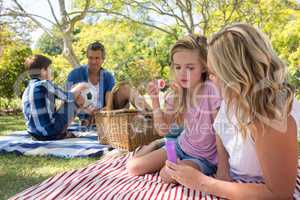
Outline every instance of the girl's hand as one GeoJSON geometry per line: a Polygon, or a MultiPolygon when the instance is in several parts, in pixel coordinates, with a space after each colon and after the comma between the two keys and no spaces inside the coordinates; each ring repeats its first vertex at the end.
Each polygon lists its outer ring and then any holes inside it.
{"type": "Polygon", "coordinates": [[[178,82],[174,81],[173,80],[170,84],[170,88],[178,95],[182,94],[183,90],[183,89],[178,82]]]}
{"type": "Polygon", "coordinates": [[[201,185],[209,178],[198,170],[184,163],[178,159],[177,162],[177,164],[171,162],[167,160],[166,163],[166,172],[175,180],[179,183],[191,189],[197,190],[201,190],[201,185]]]}
{"type": "Polygon", "coordinates": [[[157,80],[152,80],[154,81],[149,82],[147,88],[148,93],[151,97],[152,98],[158,98],[159,96],[159,90],[160,92],[158,85],[157,80]]]}

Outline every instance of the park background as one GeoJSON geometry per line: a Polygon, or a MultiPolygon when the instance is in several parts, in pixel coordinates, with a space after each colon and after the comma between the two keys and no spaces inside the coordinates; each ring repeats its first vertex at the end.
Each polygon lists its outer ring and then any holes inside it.
{"type": "MultiPolygon", "coordinates": [[[[300,82],[300,2],[296,0],[38,0],[0,0],[0,135],[7,135],[13,131],[25,129],[23,117],[21,113],[21,102],[20,98],[25,87],[27,78],[23,64],[26,57],[33,54],[44,54],[53,60],[53,68],[54,82],[63,86],[67,75],[74,67],[87,62],[86,53],[86,48],[89,43],[98,40],[105,45],[107,52],[106,60],[103,66],[114,74],[117,81],[128,80],[132,85],[137,86],[155,78],[169,79],[169,51],[172,44],[179,38],[185,35],[195,33],[209,37],[221,28],[234,22],[244,22],[258,27],[271,39],[274,49],[288,66],[289,80],[296,90],[297,97],[299,98],[300,82]]],[[[98,159],[66,159],[35,157],[25,157],[12,154],[0,154],[0,199],[5,199],[30,186],[38,183],[50,176],[62,171],[79,168],[96,161],[98,159]]]]}

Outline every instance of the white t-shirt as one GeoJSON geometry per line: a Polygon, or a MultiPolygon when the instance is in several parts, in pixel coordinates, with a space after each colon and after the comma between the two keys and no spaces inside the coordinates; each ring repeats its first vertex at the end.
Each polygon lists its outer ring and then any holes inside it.
{"type": "MultiPolygon", "coordinates": [[[[225,148],[229,155],[229,159],[230,173],[231,177],[236,180],[240,180],[248,182],[259,182],[263,181],[261,167],[256,154],[255,144],[250,134],[249,133],[244,141],[242,136],[237,127],[238,127],[237,119],[234,115],[230,114],[227,117],[227,107],[224,101],[221,104],[220,109],[218,113],[214,122],[214,128],[216,132],[220,137],[225,148]]],[[[294,118],[297,124],[297,127],[299,127],[299,119],[296,113],[300,113],[300,108],[299,103],[295,99],[294,102],[291,114],[294,118]]]]}
{"type": "Polygon", "coordinates": [[[97,103],[99,95],[99,81],[97,85],[92,84],[89,79],[89,82],[88,82],[90,86],[91,91],[94,97],[93,100],[95,101],[91,104],[95,107],[98,107],[97,103]]]}

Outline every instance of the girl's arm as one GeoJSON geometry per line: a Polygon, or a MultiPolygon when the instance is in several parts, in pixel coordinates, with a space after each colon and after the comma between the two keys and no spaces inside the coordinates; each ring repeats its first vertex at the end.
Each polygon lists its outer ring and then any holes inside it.
{"type": "Polygon", "coordinates": [[[296,125],[294,120],[290,115],[287,121],[286,130],[282,131],[276,130],[265,125],[264,127],[257,125],[257,134],[252,134],[255,141],[257,155],[260,163],[265,184],[245,183],[237,183],[218,180],[204,175],[200,172],[188,166],[180,164],[177,165],[167,161],[168,173],[180,183],[194,189],[212,194],[221,197],[229,199],[292,199],[292,197],[296,182],[297,170],[297,142],[296,125]]]}
{"type": "Polygon", "coordinates": [[[174,115],[170,113],[166,113],[162,111],[160,107],[159,98],[152,98],[153,116],[154,121],[154,125],[155,129],[160,136],[162,136],[166,135],[169,131],[171,125],[174,120],[174,115]]]}
{"type": "Polygon", "coordinates": [[[229,173],[229,169],[230,169],[228,160],[229,158],[229,156],[223,144],[219,135],[216,135],[216,144],[217,148],[218,166],[216,176],[217,179],[226,181],[230,181],[232,180],[229,173]]]}
{"type": "Polygon", "coordinates": [[[163,136],[167,134],[170,128],[171,124],[174,120],[174,114],[167,112],[166,113],[162,111],[160,107],[159,94],[159,89],[156,81],[151,81],[148,85],[148,92],[151,98],[152,102],[153,115],[154,125],[155,129],[160,136],[163,136]]]}

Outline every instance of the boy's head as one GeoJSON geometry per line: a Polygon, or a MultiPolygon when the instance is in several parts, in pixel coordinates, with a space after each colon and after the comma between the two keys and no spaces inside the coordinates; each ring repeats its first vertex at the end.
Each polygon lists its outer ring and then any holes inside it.
{"type": "Polygon", "coordinates": [[[51,73],[49,69],[50,66],[52,62],[50,59],[42,55],[32,55],[25,60],[25,67],[28,72],[31,79],[38,78],[38,79],[47,80],[51,79],[51,73]]]}

